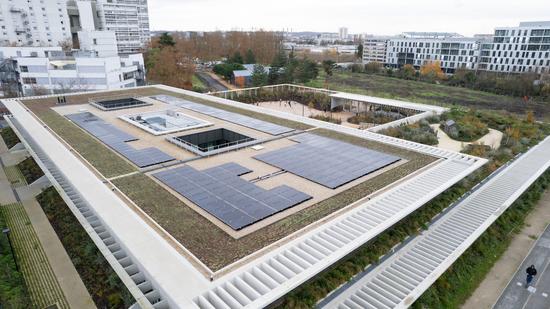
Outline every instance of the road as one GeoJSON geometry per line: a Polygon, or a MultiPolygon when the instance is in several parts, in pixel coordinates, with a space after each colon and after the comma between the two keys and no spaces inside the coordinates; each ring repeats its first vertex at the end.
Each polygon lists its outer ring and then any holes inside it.
{"type": "Polygon", "coordinates": [[[196,72],[197,76],[206,84],[211,91],[224,91],[229,89],[224,85],[205,72],[196,72]]]}
{"type": "Polygon", "coordinates": [[[535,244],[523,262],[517,270],[515,274],[493,308],[496,309],[514,309],[518,308],[541,309],[550,307],[550,299],[548,298],[550,293],[550,272],[547,267],[550,263],[550,227],[549,225],[535,244]],[[530,265],[534,265],[537,269],[538,273],[533,280],[530,287],[526,290],[525,285],[526,274],[525,271],[530,265]]]}

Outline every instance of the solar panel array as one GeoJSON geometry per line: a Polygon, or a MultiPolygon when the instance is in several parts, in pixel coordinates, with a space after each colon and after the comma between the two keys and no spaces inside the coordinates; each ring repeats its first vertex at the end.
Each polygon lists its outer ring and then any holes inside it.
{"type": "Polygon", "coordinates": [[[292,173],[327,187],[333,189],[394,163],[401,159],[395,156],[389,155],[358,146],[313,134],[304,133],[291,138],[299,144],[255,156],[254,158],[292,173]]]}
{"type": "Polygon", "coordinates": [[[184,196],[198,206],[234,229],[239,230],[256,222],[308,200],[311,196],[285,185],[268,190],[262,188],[239,177],[252,171],[235,163],[228,163],[201,171],[199,171],[189,166],[185,166],[156,173],[153,176],[175,191],[184,196]]]}
{"type": "Polygon", "coordinates": [[[127,142],[139,140],[137,138],[117,128],[110,124],[105,122],[93,114],[88,112],[73,114],[66,116],[79,126],[125,157],[140,168],[158,164],[174,160],[174,158],[156,148],[152,147],[141,149],[136,149],[127,143],[127,142]]]}
{"type": "Polygon", "coordinates": [[[250,117],[216,108],[201,104],[192,102],[171,96],[167,95],[158,95],[151,98],[170,104],[174,105],[200,113],[216,118],[250,128],[272,135],[279,135],[294,131],[294,129],[282,126],[250,117]]]}

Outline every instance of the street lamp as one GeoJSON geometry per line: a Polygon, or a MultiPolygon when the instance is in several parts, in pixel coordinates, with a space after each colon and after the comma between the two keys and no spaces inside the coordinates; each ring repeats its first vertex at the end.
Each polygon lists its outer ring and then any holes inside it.
{"type": "Polygon", "coordinates": [[[13,258],[16,268],[16,269],[19,273],[19,268],[16,257],[15,252],[13,248],[11,240],[10,235],[11,230],[8,228],[6,228],[2,230],[2,233],[6,235],[10,248],[13,258]]]}

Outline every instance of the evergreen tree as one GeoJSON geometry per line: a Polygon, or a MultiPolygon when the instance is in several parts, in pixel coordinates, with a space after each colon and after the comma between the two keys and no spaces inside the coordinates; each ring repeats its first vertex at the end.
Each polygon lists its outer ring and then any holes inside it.
{"type": "Polygon", "coordinates": [[[268,81],[268,74],[265,69],[264,66],[260,65],[255,65],[252,77],[252,82],[253,86],[258,87],[264,86],[267,85],[268,81]]]}
{"type": "Polygon", "coordinates": [[[245,56],[245,63],[248,64],[255,64],[256,62],[256,58],[252,50],[250,49],[248,49],[245,56]]]}
{"type": "Polygon", "coordinates": [[[160,36],[159,41],[159,43],[161,47],[170,46],[175,46],[176,43],[174,39],[169,33],[165,32],[160,36]]]}
{"type": "Polygon", "coordinates": [[[238,51],[237,51],[232,55],[234,56],[229,57],[227,63],[232,63],[243,64],[243,58],[240,52],[238,51]]]}

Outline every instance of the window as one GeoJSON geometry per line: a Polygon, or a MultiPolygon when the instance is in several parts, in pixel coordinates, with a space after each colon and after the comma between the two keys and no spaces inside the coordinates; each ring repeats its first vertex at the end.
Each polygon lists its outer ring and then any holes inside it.
{"type": "Polygon", "coordinates": [[[36,83],[36,78],[23,78],[23,83],[26,84],[36,84],[37,82],[36,83]]]}
{"type": "Polygon", "coordinates": [[[97,45],[97,40],[95,37],[93,40],[93,45],[97,45]]]}
{"type": "Polygon", "coordinates": [[[20,71],[23,72],[28,72],[28,67],[26,66],[20,66],[20,71]]]}

